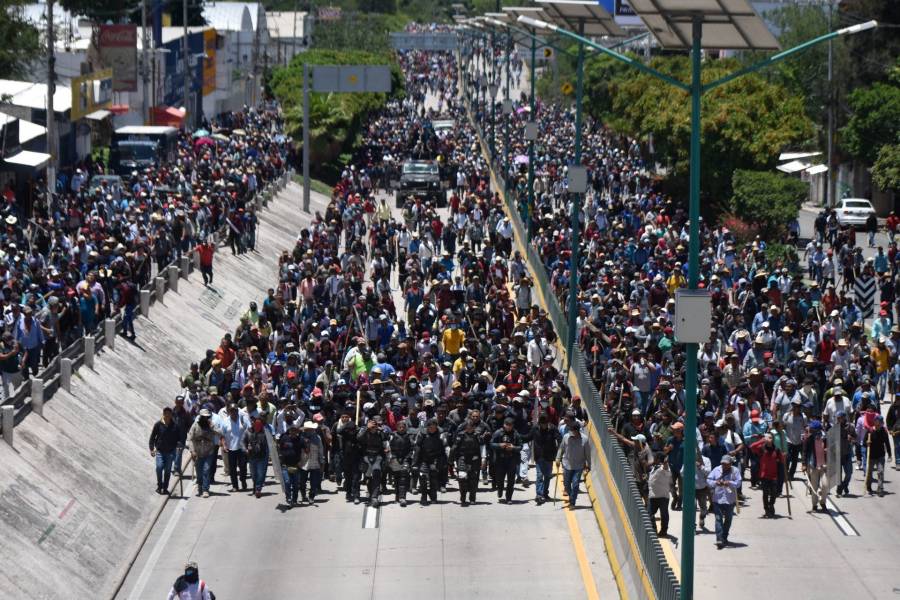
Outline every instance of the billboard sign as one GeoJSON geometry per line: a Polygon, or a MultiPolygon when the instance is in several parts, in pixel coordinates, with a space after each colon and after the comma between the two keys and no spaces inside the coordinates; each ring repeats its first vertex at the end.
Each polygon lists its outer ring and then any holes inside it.
{"type": "Polygon", "coordinates": [[[72,121],[76,121],[95,111],[109,108],[112,103],[113,69],[107,69],[71,79],[72,104],[70,117],[72,121]]]}
{"type": "Polygon", "coordinates": [[[216,88],[216,54],[217,34],[214,29],[208,29],[203,32],[204,51],[206,55],[202,62],[203,83],[202,90],[203,95],[206,96],[213,93],[216,88]]]}
{"type": "Polygon", "coordinates": [[[458,45],[458,37],[456,33],[449,32],[414,33],[398,32],[393,32],[389,34],[392,47],[397,50],[447,51],[452,51],[457,49],[458,45]]]}
{"type": "Polygon", "coordinates": [[[364,92],[389,93],[391,89],[391,76],[390,67],[385,65],[322,65],[312,67],[312,91],[322,93],[345,93],[364,92]]]}
{"type": "Polygon", "coordinates": [[[112,91],[137,91],[138,76],[137,57],[137,25],[101,25],[99,35],[99,55],[104,66],[113,70],[112,91]]]}

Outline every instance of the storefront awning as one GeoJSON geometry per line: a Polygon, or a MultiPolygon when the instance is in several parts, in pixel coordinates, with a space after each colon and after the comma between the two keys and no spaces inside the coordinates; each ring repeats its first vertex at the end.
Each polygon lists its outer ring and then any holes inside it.
{"type": "Polygon", "coordinates": [[[23,150],[16,154],[3,158],[4,162],[17,166],[21,166],[30,167],[36,169],[42,169],[47,165],[50,159],[50,154],[23,150]]]}
{"type": "Polygon", "coordinates": [[[101,109],[96,111],[95,111],[88,114],[83,117],[84,119],[96,121],[100,121],[112,115],[111,110],[101,109]]]}
{"type": "Polygon", "coordinates": [[[152,110],[152,125],[159,125],[170,126],[180,128],[183,124],[186,114],[186,110],[173,107],[154,107],[152,110]]]}

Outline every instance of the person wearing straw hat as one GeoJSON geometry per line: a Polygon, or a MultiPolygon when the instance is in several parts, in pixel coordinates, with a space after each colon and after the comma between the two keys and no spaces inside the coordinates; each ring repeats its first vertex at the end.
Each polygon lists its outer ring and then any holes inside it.
{"type": "Polygon", "coordinates": [[[741,476],[739,470],[733,467],[734,458],[729,454],[725,454],[721,459],[721,463],[712,470],[707,478],[707,484],[712,490],[712,503],[716,525],[716,549],[721,549],[729,544],[729,538],[738,490],[741,484],[741,476]]]}

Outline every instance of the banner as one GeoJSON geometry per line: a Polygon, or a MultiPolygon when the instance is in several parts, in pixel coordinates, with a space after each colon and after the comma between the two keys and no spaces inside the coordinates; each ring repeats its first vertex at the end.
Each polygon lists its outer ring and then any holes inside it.
{"type": "Polygon", "coordinates": [[[217,34],[214,28],[203,31],[204,50],[207,57],[203,59],[203,79],[202,94],[206,96],[213,93],[216,88],[216,54],[217,34]]]}
{"type": "Polygon", "coordinates": [[[137,91],[138,76],[137,55],[137,25],[101,25],[99,36],[99,55],[104,66],[113,70],[112,91],[137,91]]]}
{"type": "MultiPolygon", "coordinates": [[[[170,41],[163,45],[165,51],[165,76],[163,82],[162,99],[165,106],[182,107],[186,106],[184,84],[183,38],[179,37],[170,41]]],[[[205,83],[204,76],[204,65],[202,60],[191,60],[191,88],[192,94],[199,93],[205,83]]],[[[189,56],[204,53],[204,32],[193,32],[188,34],[188,50],[189,56]]]]}
{"type": "Polygon", "coordinates": [[[106,69],[88,75],[72,78],[71,82],[72,104],[70,115],[71,121],[76,121],[89,114],[98,110],[110,108],[112,101],[112,95],[113,69],[106,69]]]}

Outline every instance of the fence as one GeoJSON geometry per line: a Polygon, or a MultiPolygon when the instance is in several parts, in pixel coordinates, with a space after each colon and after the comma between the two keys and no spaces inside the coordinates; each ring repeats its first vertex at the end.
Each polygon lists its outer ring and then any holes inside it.
{"type": "MultiPolygon", "coordinates": [[[[122,328],[121,317],[102,320],[95,335],[81,337],[65,348],[55,357],[34,377],[23,382],[2,404],[2,437],[12,446],[13,430],[32,411],[42,415],[43,404],[60,388],[69,385],[71,376],[78,367],[85,365],[92,367],[95,353],[104,347],[113,345],[115,336],[122,328]]],[[[135,317],[139,314],[149,318],[150,305],[160,299],[169,290],[177,291],[178,278],[187,278],[190,272],[199,267],[199,257],[195,253],[192,261],[186,254],[170,262],[146,285],[140,290],[140,303],[135,312],[135,317]]],[[[275,194],[282,190],[290,180],[290,173],[286,171],[258,190],[254,200],[258,212],[265,207],[275,194]]],[[[225,229],[214,233],[215,244],[220,243],[225,229]]]]}
{"type": "MultiPolygon", "coordinates": [[[[680,586],[663,552],[654,525],[635,483],[631,468],[621,448],[615,438],[607,433],[611,422],[600,393],[589,374],[590,370],[586,358],[577,343],[569,360],[585,407],[601,442],[601,450],[605,456],[609,470],[623,504],[628,523],[622,525],[630,528],[637,546],[644,569],[659,600],[679,600],[680,586]]],[[[522,221],[514,193],[510,192],[505,175],[493,157],[489,157],[492,173],[497,181],[502,181],[503,188],[500,192],[515,235],[525,248],[527,261],[541,295],[545,300],[548,315],[558,336],[562,348],[568,348],[568,322],[547,276],[547,270],[536,248],[529,243],[525,225],[522,221]]],[[[485,157],[489,152],[482,130],[471,116],[473,111],[471,105],[467,105],[470,124],[474,127],[485,157]]]]}

